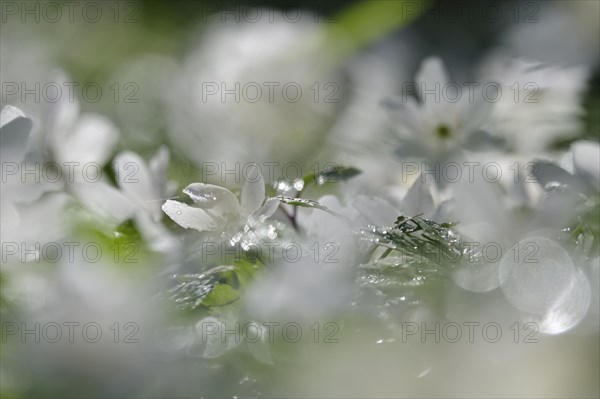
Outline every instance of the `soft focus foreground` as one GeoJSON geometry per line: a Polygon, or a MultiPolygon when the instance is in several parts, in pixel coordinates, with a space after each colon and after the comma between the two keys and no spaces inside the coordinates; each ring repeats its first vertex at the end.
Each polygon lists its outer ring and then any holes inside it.
{"type": "Polygon", "coordinates": [[[358,1],[289,2],[131,1],[1,1],[1,198],[0,393],[2,397],[395,397],[599,397],[600,360],[600,4],[596,1],[358,1]]]}

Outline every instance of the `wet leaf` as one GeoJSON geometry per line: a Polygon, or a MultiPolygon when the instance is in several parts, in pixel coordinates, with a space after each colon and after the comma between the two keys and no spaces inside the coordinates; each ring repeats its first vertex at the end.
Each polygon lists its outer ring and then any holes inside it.
{"type": "Polygon", "coordinates": [[[308,208],[313,208],[322,210],[338,217],[338,214],[334,212],[328,208],[322,205],[318,202],[314,200],[305,199],[299,198],[295,198],[280,196],[275,197],[283,203],[294,206],[298,206],[308,208]]]}
{"type": "Polygon", "coordinates": [[[239,291],[227,284],[217,284],[208,295],[205,296],[202,300],[202,305],[209,307],[218,306],[223,306],[231,303],[237,300],[240,296],[239,291]]]}
{"type": "Polygon", "coordinates": [[[345,181],[360,174],[361,172],[360,170],[353,167],[339,166],[334,166],[326,169],[317,174],[313,173],[307,175],[303,178],[305,186],[306,185],[315,183],[319,185],[326,183],[335,183],[345,181]]]}

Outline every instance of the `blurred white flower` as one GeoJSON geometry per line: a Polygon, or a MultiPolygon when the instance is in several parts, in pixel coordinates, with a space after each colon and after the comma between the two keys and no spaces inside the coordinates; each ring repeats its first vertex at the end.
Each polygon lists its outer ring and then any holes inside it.
{"type": "Polygon", "coordinates": [[[600,192],[600,143],[586,140],[580,140],[571,144],[570,151],[563,158],[560,166],[556,163],[545,161],[536,161],[533,173],[540,184],[545,188],[550,188],[554,185],[563,185],[568,187],[576,193],[592,194],[600,192]]]}
{"type": "Polygon", "coordinates": [[[24,157],[29,140],[32,126],[32,120],[24,115],[22,111],[15,107],[7,106],[0,112],[0,159],[2,163],[2,180],[0,184],[0,215],[2,219],[2,235],[4,242],[20,242],[28,245],[35,242],[43,242],[61,237],[65,229],[65,224],[60,222],[60,213],[65,207],[69,201],[66,195],[57,192],[53,195],[42,197],[43,194],[54,189],[53,185],[29,174],[21,173],[28,167],[24,162],[24,157]]]}
{"type": "Polygon", "coordinates": [[[578,212],[593,205],[598,198],[600,191],[600,146],[597,142],[587,141],[576,141],[571,146],[571,150],[563,158],[560,167],[557,162],[552,162],[540,160],[535,162],[533,173],[540,186],[546,191],[540,206],[539,213],[540,217],[546,224],[561,228],[569,225],[578,212]],[[593,199],[587,204],[582,202],[584,198],[593,199]]]}
{"type": "MultiPolygon", "coordinates": [[[[321,24],[315,23],[313,16],[304,13],[298,21],[291,23],[276,15],[256,21],[231,24],[215,21],[204,30],[200,45],[190,53],[173,88],[177,95],[170,111],[170,126],[168,130],[174,146],[198,163],[210,161],[225,162],[231,169],[234,162],[251,162],[272,161],[287,162],[303,160],[324,138],[324,133],[330,126],[341,103],[341,80],[337,73],[332,73],[328,60],[324,31],[321,24]]],[[[267,10],[260,10],[266,16],[267,10]]]]}
{"type": "Polygon", "coordinates": [[[441,95],[452,87],[456,87],[456,82],[451,82],[441,60],[435,56],[423,61],[415,79],[416,89],[419,95],[418,101],[411,97],[406,97],[399,101],[392,101],[393,112],[392,117],[396,134],[401,141],[397,154],[402,157],[420,157],[433,161],[443,160],[454,155],[464,149],[472,147],[477,142],[474,138],[475,134],[481,132],[491,109],[491,103],[487,101],[481,96],[473,96],[457,92],[457,96],[451,95],[441,95]],[[456,97],[457,101],[449,101],[456,97]]]}
{"type": "Polygon", "coordinates": [[[207,231],[223,233],[230,238],[242,232],[246,232],[260,225],[276,211],[280,201],[274,198],[265,199],[265,185],[264,180],[257,167],[252,167],[245,180],[241,195],[241,201],[229,190],[215,185],[200,183],[193,183],[184,188],[183,192],[191,198],[196,206],[191,206],[175,200],[168,200],[162,205],[162,209],[174,222],[187,229],[191,228],[200,231],[207,231]]]}
{"type": "Polygon", "coordinates": [[[596,192],[600,192],[600,143],[593,141],[581,140],[573,143],[570,148],[572,154],[573,170],[574,175],[583,181],[588,187],[588,188],[595,189],[596,192]]]}
{"type": "Polygon", "coordinates": [[[3,231],[5,226],[11,226],[13,229],[18,223],[18,213],[14,203],[21,197],[15,192],[23,187],[20,177],[20,173],[11,174],[7,172],[10,163],[17,163],[23,160],[32,126],[32,121],[24,115],[22,111],[17,108],[10,106],[5,106],[0,113],[0,159],[2,163],[2,177],[0,195],[1,201],[0,205],[3,231]]]}
{"type": "MultiPolygon", "coordinates": [[[[86,209],[113,226],[121,223],[132,216],[134,210],[132,205],[124,195],[109,182],[102,169],[110,159],[119,138],[118,130],[108,118],[92,113],[80,114],[80,106],[78,100],[61,95],[57,102],[49,104],[41,121],[37,137],[34,137],[30,144],[28,159],[38,164],[52,163],[61,170],[61,178],[53,183],[54,189],[67,192],[75,196],[86,209]]],[[[55,73],[55,82],[65,87],[69,78],[61,71],[55,73]]]]}
{"type": "Polygon", "coordinates": [[[159,251],[169,252],[178,247],[178,242],[161,223],[162,216],[161,205],[164,200],[169,197],[172,191],[169,186],[166,174],[169,160],[169,153],[167,147],[161,147],[148,163],[137,154],[130,151],[124,151],[116,156],[113,163],[117,184],[129,201],[135,208],[135,224],[152,249],[159,251]]]}
{"type": "MultiPolygon", "coordinates": [[[[74,169],[72,176],[74,180],[81,181],[86,179],[84,169],[92,165],[104,166],[110,158],[119,138],[119,133],[115,125],[106,117],[93,113],[80,113],[80,104],[76,98],[70,98],[66,95],[61,95],[57,101],[49,104],[40,122],[40,136],[35,138],[34,147],[30,151],[43,160],[56,162],[62,167],[71,164],[74,169]]],[[[59,71],[54,74],[54,80],[60,87],[67,87],[69,79],[63,72],[59,71]]]]}
{"type": "Polygon", "coordinates": [[[326,139],[328,144],[319,149],[321,156],[337,160],[342,164],[354,166],[363,172],[354,179],[348,189],[356,188],[357,192],[363,191],[373,195],[382,195],[388,186],[394,187],[402,184],[401,177],[397,171],[397,161],[392,153],[397,139],[390,133],[389,112],[382,104],[382,99],[391,98],[397,94],[401,88],[401,83],[408,80],[407,64],[412,63],[412,56],[407,44],[395,38],[370,47],[369,51],[356,54],[345,68],[348,76],[348,94],[345,107],[341,111],[326,139]]]}
{"type": "Polygon", "coordinates": [[[26,117],[22,111],[15,107],[8,105],[1,110],[0,117],[0,156],[3,162],[20,162],[24,157],[32,125],[31,119],[26,117]]]}
{"type": "Polygon", "coordinates": [[[502,91],[498,101],[494,105],[488,127],[490,132],[507,140],[509,150],[522,153],[539,154],[547,150],[556,141],[575,137],[582,132],[582,99],[588,76],[587,68],[581,67],[559,67],[517,59],[512,59],[496,55],[491,57],[483,66],[483,73],[487,78],[499,84],[502,91]]]}
{"type": "Polygon", "coordinates": [[[335,247],[339,251],[331,252],[331,258],[314,259],[313,253],[309,256],[304,256],[297,260],[282,260],[274,268],[273,272],[256,281],[249,289],[246,295],[246,305],[250,314],[260,320],[290,320],[302,322],[312,322],[329,317],[333,317],[348,309],[352,292],[351,268],[347,267],[351,256],[352,248],[347,241],[335,247]]]}

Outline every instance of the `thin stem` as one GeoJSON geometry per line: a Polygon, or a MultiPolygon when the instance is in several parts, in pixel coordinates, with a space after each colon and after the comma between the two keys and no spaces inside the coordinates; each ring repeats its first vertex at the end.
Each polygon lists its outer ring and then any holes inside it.
{"type": "Polygon", "coordinates": [[[393,249],[391,248],[387,248],[378,259],[378,260],[382,259],[386,257],[391,253],[393,249]]]}

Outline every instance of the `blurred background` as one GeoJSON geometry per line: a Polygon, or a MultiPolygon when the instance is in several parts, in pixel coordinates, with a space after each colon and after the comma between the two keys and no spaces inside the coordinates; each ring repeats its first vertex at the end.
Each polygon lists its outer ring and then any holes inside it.
{"type": "MultiPolygon", "coordinates": [[[[600,142],[600,2],[592,0],[546,1],[375,0],[187,1],[1,1],[0,55],[1,107],[14,106],[32,121],[31,135],[22,149],[21,165],[96,161],[107,178],[93,185],[6,180],[8,156],[17,152],[2,135],[2,327],[0,389],[2,397],[488,397],[598,397],[600,393],[598,184],[592,172],[578,174],[576,144],[600,142]],[[265,268],[205,259],[199,245],[213,239],[164,216],[159,207],[167,199],[185,199],[180,190],[196,181],[224,186],[239,196],[243,182],[233,171],[251,162],[277,164],[271,176],[264,174],[266,196],[303,194],[353,221],[350,226],[315,209],[301,209],[293,230],[283,212],[274,216],[275,238],[309,247],[314,241],[339,243],[339,262],[334,266],[304,258],[295,268],[280,259],[265,268]],[[367,225],[392,226],[401,213],[441,222],[466,222],[464,232],[508,245],[535,236],[549,269],[495,281],[498,269],[450,271],[442,262],[398,261],[359,245],[349,237],[367,225]],[[543,160],[558,165],[590,186],[580,192],[592,209],[588,215],[566,200],[548,206],[546,188],[532,183],[520,191],[502,180],[501,195],[482,186],[420,187],[414,175],[407,178],[404,162],[460,161],[464,149],[472,160],[497,162],[510,177],[510,165],[543,160]],[[435,81],[498,83],[504,94],[491,110],[442,108],[406,108],[407,98],[419,98],[413,83],[435,81]],[[299,323],[305,338],[293,343],[281,338],[258,342],[200,339],[207,326],[253,322],[299,323]],[[151,222],[136,213],[129,191],[119,186],[118,161],[129,159],[142,168],[145,180],[141,184],[151,222]],[[362,174],[340,184],[315,185],[310,191],[290,187],[306,174],[329,163],[354,167],[362,174]],[[427,132],[447,125],[464,131],[466,137],[447,150],[431,149],[427,132]],[[94,263],[80,251],[66,260],[65,243],[93,243],[109,255],[94,263]],[[233,278],[243,296],[231,305],[227,291],[206,297],[216,284],[224,286],[233,278]],[[478,139],[465,128],[472,124],[490,134],[483,149],[471,147],[478,139]],[[463,336],[457,343],[444,336],[447,323],[457,323],[463,336]],[[59,260],[39,252],[48,242],[64,248],[59,260]],[[78,330],[88,322],[105,337],[96,341],[78,330]],[[488,322],[500,327],[502,338],[491,338],[481,329],[488,322]],[[553,295],[561,298],[558,307],[535,307],[553,295]],[[68,323],[74,323],[74,342],[67,339],[68,323]],[[52,343],[57,323],[64,337],[52,343]],[[465,335],[476,322],[473,341],[465,335]],[[280,167],[294,163],[299,173],[280,167]],[[520,101],[535,95],[535,104],[520,101]],[[555,281],[570,281],[566,290],[555,281]],[[457,202],[447,211],[444,201],[457,202]],[[129,253],[137,262],[123,262],[129,253]],[[435,332],[421,336],[425,326],[435,332]]],[[[598,154],[592,150],[584,156],[593,165],[598,154]]]]}

